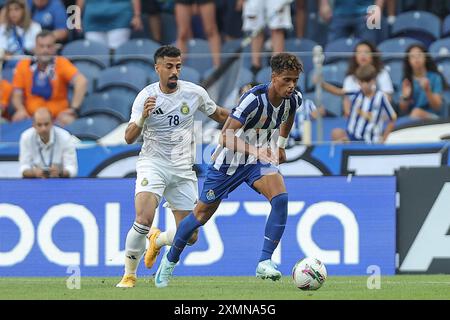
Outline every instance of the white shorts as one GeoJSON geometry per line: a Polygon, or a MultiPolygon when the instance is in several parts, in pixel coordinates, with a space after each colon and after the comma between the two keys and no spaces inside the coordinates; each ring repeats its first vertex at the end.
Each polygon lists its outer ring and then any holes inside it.
{"type": "Polygon", "coordinates": [[[135,190],[135,195],[141,192],[150,192],[159,196],[159,202],[163,196],[164,197],[172,210],[178,210],[189,211],[193,210],[198,198],[198,181],[195,172],[192,170],[175,170],[169,167],[157,164],[148,160],[138,160],[136,168],[137,174],[135,190]]]}
{"type": "Polygon", "coordinates": [[[290,5],[284,0],[248,0],[244,2],[243,11],[243,25],[242,30],[245,32],[252,32],[256,30],[259,30],[267,26],[272,30],[281,29],[292,29],[292,22],[290,10],[290,5]]]}
{"type": "Polygon", "coordinates": [[[107,32],[91,31],[85,33],[85,38],[91,41],[100,42],[107,46],[111,49],[116,49],[130,39],[131,31],[129,28],[120,28],[118,29],[114,29],[107,32]]]}

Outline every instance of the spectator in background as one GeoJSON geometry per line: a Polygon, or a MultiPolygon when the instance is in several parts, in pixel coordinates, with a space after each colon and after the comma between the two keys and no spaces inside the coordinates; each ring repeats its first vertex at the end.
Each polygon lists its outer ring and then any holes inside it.
{"type": "Polygon", "coordinates": [[[217,13],[219,28],[223,34],[224,42],[240,38],[243,36],[242,29],[242,7],[243,1],[237,0],[224,0],[220,1],[221,6],[217,6],[217,13]]]}
{"type": "Polygon", "coordinates": [[[352,92],[360,90],[359,82],[357,79],[355,74],[357,69],[361,66],[370,65],[374,66],[377,73],[375,82],[378,89],[385,93],[390,101],[394,92],[392,81],[390,75],[384,68],[381,60],[380,53],[372,43],[365,41],[361,41],[355,48],[354,54],[350,61],[347,75],[343,83],[343,89],[326,82],[322,82],[323,89],[335,95],[344,96],[343,105],[343,113],[345,117],[348,117],[350,113],[350,100],[348,96],[345,96],[346,92],[352,92]]]}
{"type": "Polygon", "coordinates": [[[47,108],[38,108],[33,116],[33,127],[28,129],[22,133],[20,140],[19,159],[21,175],[25,178],[67,178],[76,176],[78,170],[76,149],[70,133],[61,128],[53,126],[51,114],[47,108]]]}
{"type": "Polygon", "coordinates": [[[42,29],[49,30],[53,32],[57,42],[63,43],[67,40],[69,33],[68,29],[66,24],[67,16],[66,10],[61,0],[28,0],[28,4],[31,11],[32,19],[37,22],[41,25],[42,29]]]}
{"type": "Polygon", "coordinates": [[[136,31],[143,29],[141,13],[141,0],[116,0],[112,2],[109,0],[77,0],[76,4],[80,7],[83,13],[82,25],[82,29],[85,33],[85,38],[91,41],[101,42],[111,49],[116,49],[121,45],[129,40],[131,33],[130,25],[136,31]]]}
{"type": "Polygon", "coordinates": [[[55,56],[56,50],[56,46],[54,34],[50,31],[43,30],[36,38],[35,57],[21,60],[17,65],[13,80],[14,91],[12,97],[12,103],[16,111],[11,120],[18,121],[29,117],[35,113],[40,107],[44,107],[48,108],[52,116],[59,124],[64,125],[68,124],[75,119],[85,95],[87,87],[87,80],[67,58],[60,56],[55,56]],[[69,104],[68,97],[68,90],[71,82],[74,88],[72,101],[69,104]]]}
{"type": "Polygon", "coordinates": [[[153,40],[161,44],[162,36],[161,27],[162,21],[161,23],[160,9],[159,4],[157,0],[141,0],[142,12],[148,15],[148,24],[153,40]]]}
{"type": "Polygon", "coordinates": [[[193,5],[197,3],[203,26],[203,30],[209,43],[209,45],[212,56],[214,66],[217,67],[220,65],[221,39],[218,30],[216,19],[216,8],[214,0],[175,0],[175,14],[177,29],[177,37],[176,46],[180,49],[182,53],[187,53],[187,41],[192,37],[193,31],[192,33],[191,21],[193,14],[193,5]]]}
{"type": "Polygon", "coordinates": [[[408,114],[413,118],[426,119],[438,119],[443,102],[442,94],[446,83],[444,78],[438,70],[436,65],[429,54],[427,54],[426,48],[420,45],[412,45],[407,51],[404,60],[404,79],[402,83],[402,91],[399,105],[401,112],[408,114]]]}
{"type": "Polygon", "coordinates": [[[11,117],[8,112],[8,108],[10,104],[11,95],[13,90],[12,84],[3,78],[1,81],[0,79],[0,118],[9,120],[11,117]]]}
{"type": "Polygon", "coordinates": [[[243,31],[249,33],[261,30],[251,41],[252,63],[251,70],[255,75],[261,68],[261,53],[264,43],[264,27],[268,27],[271,31],[272,52],[274,53],[284,52],[285,35],[284,33],[286,29],[291,29],[292,25],[290,9],[290,5],[283,0],[246,0],[243,5],[243,31]]]}
{"type": "Polygon", "coordinates": [[[296,37],[300,39],[304,38],[305,32],[305,26],[307,19],[307,1],[305,0],[296,0],[295,3],[295,27],[296,37]]]}
{"type": "Polygon", "coordinates": [[[319,7],[319,13],[321,18],[326,22],[330,22],[329,26],[328,41],[329,42],[342,38],[346,38],[352,36],[375,43],[377,43],[377,29],[372,30],[367,27],[368,7],[372,5],[378,5],[382,13],[385,0],[335,0],[333,9],[330,4],[330,0],[320,0],[319,7]]]}
{"type": "Polygon", "coordinates": [[[377,69],[371,65],[362,65],[356,70],[355,75],[359,85],[359,90],[346,92],[346,94],[352,97],[352,104],[346,130],[337,128],[332,131],[332,137],[333,141],[340,141],[342,142],[355,141],[370,143],[375,143],[384,142],[389,134],[393,129],[397,116],[386,95],[376,87],[377,69]],[[386,117],[390,120],[383,132],[383,127],[386,117]]]}
{"type": "Polygon", "coordinates": [[[12,56],[21,55],[32,54],[35,47],[35,41],[36,35],[41,31],[41,27],[38,23],[31,21],[30,12],[27,7],[26,0],[7,0],[5,6],[5,23],[0,26],[0,48],[4,50],[6,54],[5,58],[11,61],[7,64],[11,67],[15,66],[18,60],[11,59],[12,56]]]}

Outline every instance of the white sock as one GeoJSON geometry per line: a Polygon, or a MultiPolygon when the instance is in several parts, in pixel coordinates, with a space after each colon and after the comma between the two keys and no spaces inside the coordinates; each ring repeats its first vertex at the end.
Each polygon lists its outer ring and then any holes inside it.
{"type": "Polygon", "coordinates": [[[165,245],[171,246],[173,242],[176,231],[176,229],[169,229],[164,232],[161,232],[157,238],[156,240],[156,244],[159,248],[165,245]]]}
{"type": "Polygon", "coordinates": [[[125,247],[125,274],[135,274],[140,261],[145,250],[146,244],[146,237],[150,229],[151,228],[134,222],[133,226],[129,231],[127,235],[125,247]]]}

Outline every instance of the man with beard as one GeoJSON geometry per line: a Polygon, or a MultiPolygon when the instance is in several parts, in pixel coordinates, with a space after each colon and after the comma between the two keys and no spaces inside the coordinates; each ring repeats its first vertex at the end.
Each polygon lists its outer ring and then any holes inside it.
{"type": "Polygon", "coordinates": [[[38,108],[45,107],[50,111],[53,119],[60,125],[65,125],[70,123],[76,118],[87,89],[87,80],[67,58],[60,56],[56,56],[56,40],[54,35],[51,31],[43,30],[36,37],[35,55],[31,59],[27,58],[22,60],[18,63],[14,73],[13,84],[14,90],[12,96],[12,103],[15,109],[15,112],[12,117],[12,121],[20,121],[33,115],[38,108]],[[68,90],[71,83],[73,84],[73,96],[70,103],[68,97],[68,90]]]}
{"type": "MultiPolygon", "coordinates": [[[[144,142],[136,166],[137,175],[135,191],[135,220],[127,235],[125,247],[125,273],[117,287],[133,288],[136,283],[136,271],[141,258],[145,250],[146,239],[153,221],[155,212],[163,196],[173,212],[177,224],[192,211],[198,198],[197,176],[192,169],[195,151],[194,132],[194,114],[198,109],[212,119],[220,123],[224,123],[229,115],[227,110],[218,106],[211,99],[205,89],[190,82],[178,80],[181,69],[181,53],[178,48],[171,46],[162,46],[154,53],[155,69],[159,77],[159,82],[148,85],[137,96],[132,107],[131,117],[125,133],[125,139],[128,144],[133,143],[142,133],[144,142]]],[[[175,230],[169,230],[162,233],[157,229],[152,231],[150,238],[150,247],[145,258],[145,264],[149,268],[153,265],[161,247],[165,245],[172,245],[175,230]]],[[[197,238],[196,232],[189,240],[189,244],[193,244],[197,238]]]]}

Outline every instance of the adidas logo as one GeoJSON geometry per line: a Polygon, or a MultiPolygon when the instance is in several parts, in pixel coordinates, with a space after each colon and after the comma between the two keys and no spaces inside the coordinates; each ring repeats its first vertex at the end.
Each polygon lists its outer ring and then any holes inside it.
{"type": "Polygon", "coordinates": [[[158,114],[159,115],[164,114],[164,113],[161,108],[156,109],[153,113],[154,114],[158,114]]]}

